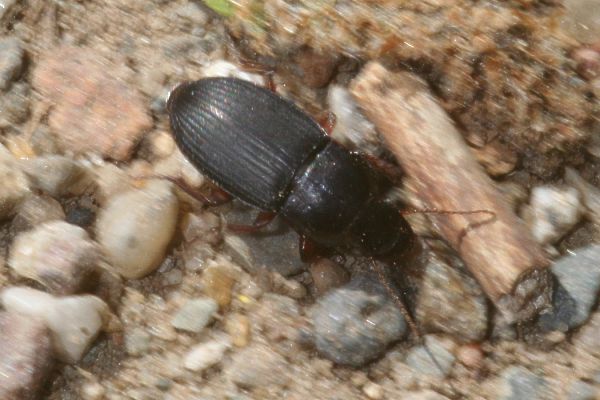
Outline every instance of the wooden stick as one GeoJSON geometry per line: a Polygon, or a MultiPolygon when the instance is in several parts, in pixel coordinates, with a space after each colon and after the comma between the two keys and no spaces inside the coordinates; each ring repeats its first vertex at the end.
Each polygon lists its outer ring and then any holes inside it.
{"type": "Polygon", "coordinates": [[[509,322],[528,320],[549,304],[551,296],[551,276],[547,268],[549,263],[542,250],[524,225],[513,212],[476,160],[450,119],[431,94],[426,84],[412,74],[390,72],[374,61],[366,66],[352,84],[351,92],[370,120],[374,122],[404,170],[414,183],[414,190],[426,208],[462,211],[485,209],[495,213],[495,220],[489,223],[476,224],[489,216],[451,214],[432,217],[442,236],[455,247],[485,292],[509,322]],[[469,225],[476,225],[476,229],[469,229],[469,225]]]}

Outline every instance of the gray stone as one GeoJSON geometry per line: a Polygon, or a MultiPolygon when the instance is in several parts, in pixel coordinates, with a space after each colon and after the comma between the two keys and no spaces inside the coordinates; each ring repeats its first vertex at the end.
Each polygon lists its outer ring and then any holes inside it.
{"type": "Polygon", "coordinates": [[[451,335],[461,341],[468,342],[481,340],[486,334],[488,327],[488,308],[485,296],[476,281],[466,273],[452,267],[435,257],[431,257],[425,267],[422,281],[417,300],[416,317],[425,332],[443,332],[451,335]]]}
{"type": "Polygon", "coordinates": [[[586,321],[595,302],[600,288],[600,245],[592,245],[587,247],[574,250],[568,255],[556,261],[551,268],[557,280],[558,284],[554,291],[552,303],[554,308],[549,312],[541,314],[537,322],[537,326],[543,333],[555,330],[565,332],[580,325],[586,321]]]}
{"type": "Polygon", "coordinates": [[[594,385],[584,382],[580,380],[577,380],[570,385],[567,391],[567,400],[593,400],[597,399],[600,392],[594,385]]]}
{"type": "Polygon", "coordinates": [[[14,313],[0,312],[0,399],[34,400],[39,398],[38,391],[44,384],[54,364],[49,332],[42,320],[14,313]]]}
{"type": "MultiPolygon", "coordinates": [[[[600,312],[595,312],[588,322],[582,327],[575,337],[576,342],[578,347],[580,347],[593,356],[600,357],[600,312]]],[[[600,371],[599,373],[599,381],[600,379],[600,371]]]]}
{"type": "Polygon", "coordinates": [[[233,355],[231,363],[225,370],[225,375],[234,383],[240,387],[246,389],[251,389],[255,387],[265,387],[269,385],[282,386],[289,382],[291,377],[288,372],[290,369],[286,360],[279,354],[275,352],[270,348],[262,344],[258,344],[253,346],[245,348],[233,355]]]}
{"type": "Polygon", "coordinates": [[[81,228],[62,221],[49,221],[30,231],[24,232],[17,236],[11,248],[8,264],[18,275],[38,281],[52,292],[58,294],[71,294],[77,292],[88,276],[95,268],[100,258],[99,250],[95,243],[90,239],[86,231],[81,228]]]}
{"type": "Polygon", "coordinates": [[[436,338],[432,336],[425,336],[425,345],[416,346],[411,349],[406,358],[406,363],[417,372],[441,378],[447,376],[450,372],[455,360],[454,355],[446,349],[442,343],[436,338]]]}
{"type": "Polygon", "coordinates": [[[506,400],[523,400],[548,399],[548,390],[546,380],[523,367],[519,366],[511,366],[502,371],[497,383],[498,395],[497,399],[506,400]]]}
{"type": "Polygon", "coordinates": [[[199,299],[194,299],[187,302],[175,315],[171,322],[172,326],[178,329],[195,333],[201,332],[212,320],[215,314],[218,310],[218,305],[212,298],[201,298],[199,299]]]}
{"type": "Polygon", "coordinates": [[[137,327],[125,333],[125,348],[128,354],[134,356],[139,356],[144,354],[148,351],[150,344],[151,336],[148,332],[143,329],[137,327]]]}
{"type": "MultiPolygon", "coordinates": [[[[0,39],[0,91],[3,91],[7,89],[15,79],[19,77],[22,71],[24,63],[24,51],[19,40],[15,37],[5,37],[0,39]]],[[[4,8],[2,7],[2,3],[0,0],[0,13],[3,13],[4,8]]]]}
{"type": "Polygon", "coordinates": [[[395,305],[383,295],[378,293],[371,294],[357,288],[353,285],[332,290],[318,301],[312,310],[312,314],[316,347],[320,354],[336,363],[358,367],[378,357],[392,343],[402,338],[406,332],[406,324],[402,315],[395,305]]]}

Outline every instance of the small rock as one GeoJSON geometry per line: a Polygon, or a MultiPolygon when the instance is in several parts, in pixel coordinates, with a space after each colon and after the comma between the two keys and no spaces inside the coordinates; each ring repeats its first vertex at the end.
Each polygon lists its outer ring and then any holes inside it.
{"type": "Polygon", "coordinates": [[[414,347],[410,350],[406,358],[406,363],[418,373],[425,374],[441,378],[445,377],[451,372],[451,368],[454,363],[455,359],[454,355],[446,349],[443,343],[434,336],[429,335],[424,338],[426,347],[422,345],[414,347]]]}
{"type": "Polygon", "coordinates": [[[514,323],[509,322],[501,313],[497,313],[493,316],[491,337],[498,340],[512,341],[517,339],[517,332],[514,323]]]}
{"type": "Polygon", "coordinates": [[[580,325],[587,320],[596,300],[600,287],[600,245],[592,245],[587,247],[570,251],[570,254],[556,261],[551,268],[557,280],[558,284],[554,291],[552,301],[553,309],[540,315],[536,325],[543,332],[557,331],[565,332],[580,325]]]}
{"type": "Polygon", "coordinates": [[[289,368],[288,363],[283,357],[265,345],[257,344],[257,345],[245,348],[233,355],[230,366],[229,364],[225,371],[226,376],[234,383],[240,387],[246,389],[251,389],[257,387],[265,387],[271,385],[282,386],[290,381],[289,368]]]}
{"type": "Polygon", "coordinates": [[[19,234],[11,247],[8,264],[18,275],[38,281],[52,292],[58,294],[70,294],[78,291],[85,279],[96,266],[100,256],[97,246],[90,239],[85,230],[62,221],[53,221],[42,224],[30,231],[19,234]]]}
{"type": "Polygon", "coordinates": [[[222,258],[205,269],[202,275],[202,281],[204,285],[204,290],[205,294],[215,300],[221,308],[226,307],[231,303],[231,293],[235,280],[235,275],[232,266],[222,258]]]}
{"type": "Polygon", "coordinates": [[[581,214],[580,194],[573,188],[561,188],[546,186],[539,186],[532,189],[529,209],[526,218],[535,239],[542,244],[551,244],[557,241],[575,225],[579,221],[581,214]]]}
{"type": "Polygon", "coordinates": [[[86,228],[92,225],[95,219],[96,215],[94,211],[89,208],[80,206],[76,206],[68,210],[65,218],[68,223],[84,228],[86,228]]]}
{"type": "Polygon", "coordinates": [[[105,398],[106,389],[98,382],[96,380],[84,383],[81,388],[81,393],[84,400],[101,400],[105,398]]]}
{"type": "Polygon", "coordinates": [[[59,202],[51,197],[44,195],[31,195],[22,203],[12,222],[12,226],[13,232],[18,233],[29,230],[48,221],[61,220],[65,220],[65,214],[59,202]]]}
{"type": "Polygon", "coordinates": [[[16,161],[8,154],[6,149],[0,145],[0,182],[3,182],[0,186],[0,220],[8,217],[14,214],[18,208],[17,208],[29,192],[29,181],[24,173],[18,167],[16,161]]]}
{"type": "Polygon", "coordinates": [[[108,306],[101,300],[94,296],[79,296],[57,297],[30,288],[12,287],[3,291],[0,297],[4,306],[7,311],[26,315],[44,320],[51,332],[54,351],[59,359],[67,363],[74,363],[78,362],[100,331],[109,315],[108,306]]]}
{"type": "Polygon", "coordinates": [[[442,395],[434,391],[430,390],[424,390],[417,392],[410,392],[402,396],[403,400],[449,400],[448,397],[442,395]]]}
{"type": "Polygon", "coordinates": [[[268,275],[270,275],[271,285],[271,289],[273,292],[288,296],[295,299],[301,299],[306,296],[306,288],[299,282],[295,280],[291,279],[286,279],[280,274],[276,272],[272,272],[268,275]]]}
{"type": "Polygon", "coordinates": [[[583,203],[587,210],[590,217],[596,224],[600,224],[600,189],[586,182],[577,172],[577,171],[571,168],[566,168],[564,177],[566,182],[576,188],[580,193],[583,203]]]}
{"type": "MultiPolygon", "coordinates": [[[[16,37],[5,37],[0,39],[0,92],[8,89],[12,82],[18,78],[21,75],[24,64],[24,51],[20,42],[16,37]]],[[[0,3],[0,15],[4,12],[1,1],[0,3]]]]}
{"type": "Polygon", "coordinates": [[[0,96],[0,128],[9,129],[14,129],[14,126],[25,122],[29,115],[31,96],[29,86],[25,83],[17,83],[12,85],[9,91],[0,96]]]}
{"type": "Polygon", "coordinates": [[[567,0],[563,2],[563,6],[566,12],[562,22],[564,29],[573,34],[578,41],[585,43],[590,43],[598,40],[600,36],[600,11],[598,11],[598,0],[567,0]]]}
{"type": "Polygon", "coordinates": [[[347,88],[336,85],[330,85],[327,98],[330,111],[336,116],[336,124],[330,136],[350,148],[360,149],[366,153],[381,156],[383,147],[380,141],[376,130],[374,126],[362,113],[347,88]]]}
{"type": "Polygon", "coordinates": [[[33,84],[47,100],[54,104],[49,117],[49,125],[57,137],[58,143],[64,150],[79,154],[90,152],[99,154],[104,157],[119,160],[127,160],[131,155],[136,145],[145,131],[152,126],[152,121],[140,96],[115,77],[118,67],[102,61],[97,52],[91,49],[65,46],[51,51],[41,58],[33,75],[33,84]]]}
{"type": "Polygon", "coordinates": [[[22,169],[28,176],[33,188],[40,190],[56,198],[60,198],[69,195],[79,195],[91,184],[91,180],[82,166],[76,162],[66,157],[54,155],[50,155],[22,161],[22,169]]]}
{"type": "Polygon", "coordinates": [[[207,77],[231,77],[246,80],[253,83],[258,86],[264,86],[265,84],[264,78],[258,74],[248,73],[238,66],[225,60],[215,60],[204,67],[201,73],[202,76],[207,77]]]}
{"type": "Polygon", "coordinates": [[[178,329],[190,332],[197,333],[201,332],[212,320],[215,314],[218,310],[218,304],[212,299],[194,299],[187,302],[175,315],[171,322],[172,326],[178,329]]]}
{"type": "Polygon", "coordinates": [[[43,321],[14,313],[0,312],[0,399],[34,400],[39,398],[38,391],[44,384],[53,366],[53,356],[49,332],[43,321]]]}
{"type": "Polygon", "coordinates": [[[341,286],[349,281],[349,274],[342,266],[326,258],[322,258],[311,264],[310,271],[315,288],[316,295],[320,296],[332,289],[336,288],[341,286]]]}
{"type": "Polygon", "coordinates": [[[218,341],[211,341],[199,344],[195,346],[185,355],[184,362],[185,368],[196,372],[204,370],[220,362],[229,346],[229,344],[218,341]]]}
{"type": "Polygon", "coordinates": [[[191,242],[198,239],[212,245],[218,244],[221,240],[221,219],[214,213],[206,211],[199,214],[195,213],[187,213],[181,225],[181,230],[186,242],[191,242]]]}
{"type": "MultiPolygon", "coordinates": [[[[583,351],[588,353],[593,356],[600,357],[600,313],[597,312],[591,317],[589,322],[585,324],[575,337],[575,340],[577,344],[583,351]]],[[[598,374],[598,379],[600,382],[600,371],[598,374]]]]}
{"type": "Polygon", "coordinates": [[[148,350],[150,345],[151,337],[149,333],[144,330],[140,328],[135,328],[129,332],[125,332],[125,348],[128,354],[132,356],[139,356],[145,354],[148,350]]]}
{"type": "Polygon", "coordinates": [[[0,0],[0,19],[1,19],[9,12],[11,8],[16,2],[16,0],[0,0]]]}
{"type": "Polygon", "coordinates": [[[250,335],[251,331],[249,318],[241,314],[235,313],[229,315],[225,322],[225,328],[226,332],[230,335],[231,339],[233,345],[237,347],[246,347],[250,340],[250,335]]]}
{"type": "Polygon", "coordinates": [[[382,399],[384,395],[384,391],[383,387],[377,384],[372,382],[369,382],[364,385],[362,389],[366,396],[370,399],[377,400],[382,399]]]}
{"type": "Polygon", "coordinates": [[[304,84],[309,87],[314,88],[318,88],[326,86],[329,82],[338,64],[339,60],[337,56],[330,54],[321,53],[309,48],[303,48],[295,54],[292,61],[295,68],[298,72],[304,84]]]}
{"type": "Polygon", "coordinates": [[[208,16],[198,4],[194,3],[187,3],[175,9],[175,14],[180,17],[187,19],[192,23],[195,28],[203,26],[208,22],[208,16]]]}
{"type": "Polygon", "coordinates": [[[507,174],[514,170],[518,161],[517,153],[512,148],[497,141],[494,141],[480,148],[472,147],[471,148],[476,157],[478,162],[482,165],[488,174],[494,177],[499,177],[507,174]]]}
{"type": "Polygon", "coordinates": [[[499,379],[496,384],[496,388],[498,392],[498,399],[509,400],[523,400],[546,399],[548,394],[545,379],[533,373],[524,367],[516,366],[510,366],[501,372],[499,379]]]}
{"type": "Polygon", "coordinates": [[[468,368],[476,370],[480,369],[483,363],[484,355],[480,345],[478,344],[467,344],[459,347],[456,352],[456,356],[459,362],[460,362],[468,368]]]}
{"type": "Polygon", "coordinates": [[[116,269],[124,277],[130,279],[140,278],[154,271],[160,264],[164,256],[165,251],[174,233],[177,220],[178,206],[177,198],[172,192],[170,183],[163,181],[151,181],[144,189],[132,190],[113,197],[107,204],[99,215],[96,228],[98,241],[116,269]]]}
{"type": "Polygon", "coordinates": [[[315,341],[317,349],[323,356],[337,363],[358,367],[378,357],[386,348],[389,344],[402,338],[406,332],[406,324],[399,310],[385,296],[378,294],[369,294],[362,290],[349,287],[343,287],[331,291],[319,300],[312,310],[312,316],[315,333],[315,341]]]}
{"type": "Polygon", "coordinates": [[[566,400],[593,400],[598,399],[598,395],[600,395],[600,391],[593,385],[580,380],[577,380],[570,385],[567,391],[566,400]]]}
{"type": "Polygon", "coordinates": [[[417,319],[425,331],[432,332],[445,332],[465,342],[481,340],[486,334],[488,326],[488,310],[486,298],[476,281],[470,276],[450,266],[436,257],[431,256],[425,267],[422,282],[417,299],[416,314],[417,319]]]}
{"type": "Polygon", "coordinates": [[[55,154],[61,152],[57,145],[55,138],[50,132],[49,128],[45,125],[40,125],[35,129],[30,138],[29,143],[32,149],[35,154],[40,155],[55,154]]]}

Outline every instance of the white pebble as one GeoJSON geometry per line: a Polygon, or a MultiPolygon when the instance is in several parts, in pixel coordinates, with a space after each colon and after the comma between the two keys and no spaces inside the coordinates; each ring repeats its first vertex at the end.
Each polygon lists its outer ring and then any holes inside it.
{"type": "Polygon", "coordinates": [[[56,297],[34,289],[21,287],[12,287],[4,290],[0,296],[6,311],[19,313],[42,319],[51,331],[54,350],[60,360],[67,363],[77,363],[96,337],[109,317],[109,308],[101,299],[91,295],[79,296],[56,297]]]}
{"type": "Polygon", "coordinates": [[[229,345],[220,341],[210,341],[208,342],[199,344],[193,347],[185,356],[184,363],[185,368],[194,371],[201,371],[220,362],[229,345]]]}
{"type": "Polygon", "coordinates": [[[201,74],[206,77],[233,77],[249,81],[259,86],[264,86],[265,82],[262,76],[258,74],[248,73],[236,65],[224,60],[215,60],[215,61],[204,67],[201,74]]]}
{"type": "Polygon", "coordinates": [[[536,240],[542,244],[551,244],[557,241],[573,227],[580,219],[582,208],[578,191],[573,188],[562,188],[546,186],[539,186],[532,189],[530,204],[530,216],[528,217],[530,228],[536,240]]]}
{"type": "Polygon", "coordinates": [[[111,198],[100,214],[97,224],[97,239],[116,270],[124,277],[130,279],[140,278],[154,271],[160,264],[164,256],[165,251],[174,233],[177,220],[178,208],[177,198],[173,193],[169,182],[157,180],[150,181],[144,189],[131,190],[111,198]]]}
{"type": "Polygon", "coordinates": [[[63,221],[52,221],[41,225],[34,229],[18,235],[11,248],[8,264],[18,275],[38,281],[54,293],[67,294],[76,292],[85,278],[95,267],[99,259],[99,252],[97,247],[84,229],[63,221]]]}
{"type": "Polygon", "coordinates": [[[39,157],[30,159],[22,160],[21,165],[22,169],[28,176],[32,184],[32,186],[54,197],[61,197],[67,195],[75,195],[80,194],[91,184],[91,180],[85,169],[78,163],[64,156],[51,155],[49,156],[39,157]]]}

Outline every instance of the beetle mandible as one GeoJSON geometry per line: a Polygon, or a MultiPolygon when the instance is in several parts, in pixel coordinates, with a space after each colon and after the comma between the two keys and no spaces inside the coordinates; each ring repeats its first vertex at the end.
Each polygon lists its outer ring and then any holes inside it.
{"type": "Polygon", "coordinates": [[[288,100],[269,90],[237,78],[206,78],[180,84],[169,95],[167,106],[172,131],[178,147],[191,163],[226,192],[257,208],[279,214],[303,237],[308,238],[325,247],[335,247],[348,244],[358,247],[364,255],[384,259],[397,258],[415,244],[416,238],[409,225],[396,207],[382,200],[382,174],[357,153],[351,152],[330,138],[320,125],[288,100]]]}

